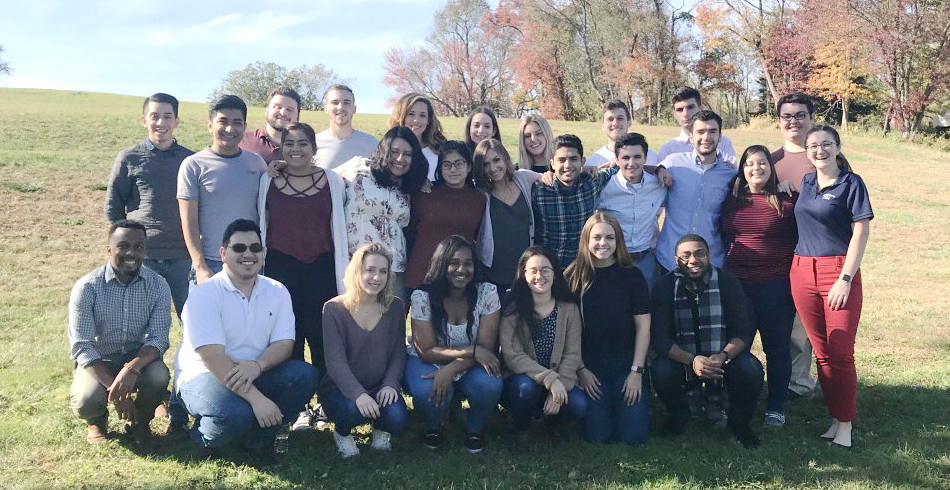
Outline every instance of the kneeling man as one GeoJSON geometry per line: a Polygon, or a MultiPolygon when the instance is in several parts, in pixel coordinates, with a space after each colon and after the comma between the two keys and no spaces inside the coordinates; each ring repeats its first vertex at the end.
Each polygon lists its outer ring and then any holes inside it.
{"type": "Polygon", "coordinates": [[[747,301],[738,279],[730,273],[710,265],[709,246],[703,237],[689,233],[678,240],[675,249],[676,268],[658,280],[652,292],[651,343],[657,355],[652,366],[652,379],[656,392],[666,406],[669,418],[664,428],[665,432],[674,435],[681,435],[691,414],[685,385],[698,379],[708,385],[724,383],[728,396],[727,426],[745,448],[758,446],[759,440],[749,426],[764,379],[763,365],[748,350],[752,337],[747,310],[747,301]]]}
{"type": "Polygon", "coordinates": [[[190,437],[197,446],[196,456],[200,458],[216,457],[218,448],[233,441],[238,442],[253,455],[271,459],[276,434],[280,426],[293,420],[315,393],[318,383],[318,373],[310,364],[290,358],[295,336],[295,323],[289,293],[281,283],[259,275],[265,256],[259,227],[251,220],[239,219],[227,225],[219,252],[224,269],[192,290],[183,313],[183,339],[175,363],[178,395],[186,408],[196,419],[190,437]]]}
{"type": "Polygon", "coordinates": [[[171,294],[167,282],[155,272],[141,266],[146,254],[146,229],[142,224],[131,220],[118,220],[111,225],[109,233],[109,262],[86,275],[75,284],[70,297],[68,330],[71,355],[75,365],[70,395],[72,412],[87,422],[87,440],[91,445],[107,441],[108,404],[112,404],[120,417],[130,423],[125,430],[138,443],[145,442],[151,435],[149,425],[155,410],[167,393],[169,371],[161,359],[169,344],[171,294]]]}

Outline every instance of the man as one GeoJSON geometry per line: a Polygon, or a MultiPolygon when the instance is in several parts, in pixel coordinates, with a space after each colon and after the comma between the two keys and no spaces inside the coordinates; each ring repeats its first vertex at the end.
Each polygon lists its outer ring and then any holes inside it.
{"type": "Polygon", "coordinates": [[[593,174],[581,171],[584,163],[582,142],[576,135],[566,134],[557,137],[553,143],[554,151],[550,164],[555,180],[550,186],[537,181],[532,188],[532,206],[535,217],[535,243],[549,247],[557,253],[561,268],[565,267],[575,259],[578,248],[578,240],[584,224],[594,211],[598,196],[609,180],[619,170],[615,167],[601,170],[593,174]]]}
{"type": "Polygon", "coordinates": [[[196,456],[200,458],[215,457],[219,448],[233,441],[240,442],[261,464],[272,461],[275,436],[280,425],[290,422],[316,392],[318,381],[317,369],[302,361],[290,359],[295,336],[294,317],[289,293],[280,282],[259,275],[265,256],[259,228],[253,221],[239,218],[225,227],[219,253],[224,269],[194,289],[184,311],[184,336],[175,361],[176,391],[182,403],[197,420],[191,431],[191,439],[197,445],[196,456]]]}
{"type": "Polygon", "coordinates": [[[746,310],[746,299],[738,279],[728,272],[710,265],[708,245],[699,235],[688,234],[678,240],[675,250],[677,268],[657,281],[652,298],[651,343],[656,355],[651,368],[651,378],[657,394],[666,406],[669,417],[663,430],[672,435],[682,435],[690,416],[686,385],[697,382],[718,385],[725,384],[728,395],[728,416],[726,425],[745,448],[759,446],[759,440],[749,426],[765,376],[762,365],[748,350],[753,335],[746,310]]]}
{"type": "MultiPolygon", "coordinates": [[[[603,107],[602,128],[607,137],[607,143],[586,159],[585,166],[599,167],[604,164],[613,161],[617,158],[614,149],[619,139],[627,134],[632,122],[631,115],[627,106],[623,101],[617,99],[606,102],[603,107]]],[[[646,165],[653,167],[659,163],[658,154],[651,150],[647,152],[646,165]]]]}
{"type": "MultiPolygon", "coordinates": [[[[781,181],[789,181],[795,191],[799,191],[803,176],[814,171],[814,167],[808,159],[805,150],[805,141],[807,133],[812,127],[814,119],[814,103],[808,95],[801,93],[792,93],[781,97],[776,105],[776,115],[784,140],[783,147],[772,154],[777,177],[781,181]]],[[[792,372],[789,387],[789,394],[793,396],[809,396],[821,389],[811,374],[812,356],[812,348],[800,319],[796,314],[792,330],[790,347],[792,362],[792,372]]]]}
{"type": "Polygon", "coordinates": [[[377,139],[371,135],[354,129],[352,125],[352,118],[356,111],[355,98],[352,90],[345,85],[337,84],[330,87],[325,94],[324,110],[329,115],[330,128],[316,135],[317,150],[316,155],[316,165],[326,169],[332,169],[338,167],[349,160],[357,156],[370,157],[375,150],[378,143],[377,139]]]}
{"type": "MultiPolygon", "coordinates": [[[[703,110],[702,97],[698,91],[690,87],[681,87],[673,94],[673,106],[674,118],[681,127],[680,135],[665,144],[658,152],[658,159],[661,163],[665,158],[672,154],[692,151],[689,126],[693,116],[703,110]]],[[[721,135],[721,140],[717,150],[722,153],[722,159],[735,167],[737,160],[735,150],[730,140],[726,137],[721,135]]]]}
{"type": "Polygon", "coordinates": [[[176,196],[177,177],[182,161],[195,152],[179,145],[173,135],[179,123],[178,112],[179,102],[174,96],[158,92],[145,99],[140,120],[147,131],[147,138],[142,142],[120,152],[115,161],[109,180],[105,204],[106,217],[111,223],[128,218],[143,223],[147,231],[148,245],[144,265],[161,275],[168,284],[179,319],[188,293],[188,275],[192,265],[184,241],[176,196]]]}
{"type": "Polygon", "coordinates": [[[652,288],[656,275],[656,258],[654,250],[659,232],[658,217],[668,192],[656,176],[643,172],[650,155],[647,142],[643,136],[637,133],[630,133],[620,137],[615,144],[616,161],[620,170],[607,184],[601,193],[596,207],[609,212],[619,221],[624,236],[626,248],[647,281],[648,287],[652,288]]]}
{"type": "Polygon", "coordinates": [[[717,151],[720,140],[721,117],[713,111],[704,110],[696,113],[688,126],[691,151],[669,155],[661,163],[673,177],[675,184],[668,190],[664,223],[659,235],[656,251],[659,264],[668,271],[675,268],[674,255],[675,244],[680,237],[688,233],[694,233],[704,238],[708,243],[712,264],[717,267],[723,267],[724,255],[720,233],[721,209],[728,191],[729,182],[736,175],[736,169],[722,158],[722,153],[717,151]]]}
{"type": "Polygon", "coordinates": [[[87,422],[87,443],[98,444],[107,441],[108,405],[112,404],[120,418],[127,421],[126,433],[137,443],[145,443],[151,436],[149,425],[155,410],[167,394],[169,372],[161,357],[169,345],[171,294],[166,281],[151,269],[140,267],[146,255],[147,230],[141,223],[121,219],[110,226],[108,244],[109,262],[86,275],[75,284],[70,297],[68,330],[71,356],[75,364],[70,395],[72,412],[87,422]]]}
{"type": "Polygon", "coordinates": [[[247,110],[245,103],[237,96],[225,95],[211,104],[207,126],[212,138],[211,146],[185,159],[179,172],[177,194],[184,238],[192,262],[196,283],[200,284],[222,269],[217,241],[229,223],[240,218],[256,220],[258,216],[256,205],[260,178],[266,167],[262,158],[254,152],[244,151],[239,146],[245,130],[247,110]]]}
{"type": "Polygon", "coordinates": [[[299,120],[300,95],[290,87],[281,86],[271,90],[268,94],[268,101],[265,111],[265,118],[266,124],[265,128],[245,131],[240,144],[242,149],[256,153],[262,157],[266,163],[282,158],[281,151],[282,134],[288,125],[299,120]]]}

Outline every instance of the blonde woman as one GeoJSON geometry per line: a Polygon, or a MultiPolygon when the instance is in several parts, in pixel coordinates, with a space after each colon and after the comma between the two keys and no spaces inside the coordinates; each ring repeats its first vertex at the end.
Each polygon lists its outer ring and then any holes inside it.
{"type": "Polygon", "coordinates": [[[371,448],[382,451],[391,450],[390,435],[404,429],[408,420],[408,411],[399,390],[406,361],[405,334],[405,311],[402,301],[393,295],[392,252],[384,245],[373,243],[358,247],[346,269],[344,277],[346,292],[327,302],[324,307],[324,339],[327,374],[323,379],[320,390],[320,396],[328,418],[335,424],[334,439],[338,450],[345,459],[360,454],[350,430],[367,421],[373,424],[371,448]]]}
{"type": "Polygon", "coordinates": [[[523,117],[519,131],[519,157],[518,168],[532,170],[539,173],[547,172],[550,168],[550,161],[553,155],[551,144],[554,140],[553,132],[548,122],[540,114],[523,117]]]}

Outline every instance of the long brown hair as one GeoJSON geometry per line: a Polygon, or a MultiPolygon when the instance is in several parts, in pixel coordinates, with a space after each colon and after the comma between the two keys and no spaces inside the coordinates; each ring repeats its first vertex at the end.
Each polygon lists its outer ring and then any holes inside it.
{"type": "Polygon", "coordinates": [[[763,194],[770,206],[774,208],[780,217],[784,215],[782,205],[778,196],[778,183],[774,161],[768,148],[762,145],[752,145],[745,149],[739,161],[737,173],[730,184],[731,190],[725,204],[725,210],[734,210],[751,204],[750,192],[748,182],[744,172],[745,164],[750,157],[757,153],[763,153],[770,167],[770,176],[763,190],[763,194]]]}
{"type": "Polygon", "coordinates": [[[621,267],[628,268],[634,266],[633,261],[626,247],[624,236],[619,222],[615,217],[604,211],[595,211],[593,215],[587,220],[581,232],[577,256],[565,271],[565,275],[572,292],[581,297],[594,281],[594,259],[589,249],[589,242],[593,226],[600,223],[604,223],[611,226],[615,234],[616,244],[614,255],[617,262],[621,267]]]}
{"type": "Polygon", "coordinates": [[[426,106],[428,113],[427,122],[427,126],[420,139],[420,144],[423,148],[427,147],[436,152],[438,152],[441,146],[446,140],[440,123],[430,100],[422,94],[416,93],[409,93],[399,98],[396,103],[390,116],[387,123],[387,129],[398,126],[403,126],[407,112],[417,102],[423,102],[426,106]]]}
{"type": "Polygon", "coordinates": [[[488,179],[486,167],[488,163],[485,158],[489,150],[494,150],[501,158],[507,162],[506,175],[506,180],[512,180],[514,171],[510,156],[508,152],[499,140],[492,138],[488,138],[478,143],[475,148],[473,155],[473,166],[474,180],[476,187],[485,191],[491,193],[492,187],[490,180],[488,179]]]}

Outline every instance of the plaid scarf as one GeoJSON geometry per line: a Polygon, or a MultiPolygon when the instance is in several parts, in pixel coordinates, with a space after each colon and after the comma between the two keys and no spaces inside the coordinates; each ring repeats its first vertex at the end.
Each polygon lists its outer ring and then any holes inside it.
{"type": "Polygon", "coordinates": [[[693,354],[708,356],[722,351],[727,342],[725,325],[723,323],[723,311],[719,286],[718,269],[711,267],[709,273],[698,280],[692,279],[679,268],[674,270],[674,319],[677,330],[678,346],[693,354]]]}

